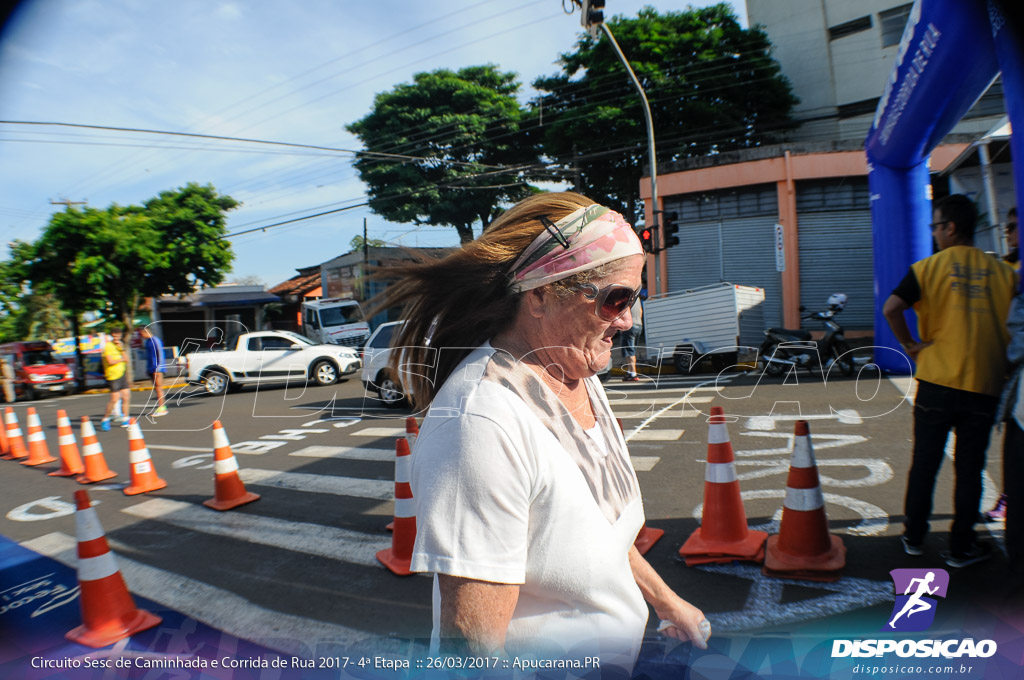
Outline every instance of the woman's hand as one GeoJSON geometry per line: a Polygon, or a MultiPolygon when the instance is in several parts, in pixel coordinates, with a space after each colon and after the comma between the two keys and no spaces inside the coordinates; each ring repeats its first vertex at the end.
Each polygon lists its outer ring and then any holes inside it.
{"type": "Polygon", "coordinates": [[[690,641],[700,649],[707,649],[707,638],[711,636],[710,625],[701,610],[675,595],[674,600],[654,608],[661,621],[658,631],[668,636],[683,641],[690,641]]]}

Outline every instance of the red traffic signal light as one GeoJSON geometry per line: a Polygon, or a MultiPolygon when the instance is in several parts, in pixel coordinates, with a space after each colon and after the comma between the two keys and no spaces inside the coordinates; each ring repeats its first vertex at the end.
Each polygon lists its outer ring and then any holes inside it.
{"type": "Polygon", "coordinates": [[[639,235],[644,251],[648,253],[652,253],[655,252],[654,241],[654,234],[652,228],[642,227],[639,232],[639,235]]]}

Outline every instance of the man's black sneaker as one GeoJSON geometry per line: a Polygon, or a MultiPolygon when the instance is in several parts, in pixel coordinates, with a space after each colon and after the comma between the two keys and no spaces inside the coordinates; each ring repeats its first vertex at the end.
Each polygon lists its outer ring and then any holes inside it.
{"type": "Polygon", "coordinates": [[[901,541],[905,554],[913,556],[920,556],[925,553],[921,544],[916,544],[910,543],[905,535],[901,537],[901,541]]]}
{"type": "Polygon", "coordinates": [[[991,557],[991,547],[989,543],[979,543],[974,544],[968,551],[959,553],[945,552],[941,555],[949,567],[960,568],[972,565],[986,560],[991,557]]]}

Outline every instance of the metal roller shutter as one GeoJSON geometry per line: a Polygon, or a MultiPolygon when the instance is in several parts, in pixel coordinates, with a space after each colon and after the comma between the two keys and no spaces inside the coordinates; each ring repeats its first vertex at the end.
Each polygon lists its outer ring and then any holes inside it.
{"type": "Polygon", "coordinates": [[[722,273],[720,223],[694,223],[681,225],[679,231],[680,245],[667,249],[667,291],[674,292],[722,282],[722,273]]]}
{"type": "Polygon", "coordinates": [[[836,319],[844,328],[850,330],[872,330],[874,325],[873,253],[870,210],[845,210],[830,212],[813,212],[801,213],[798,218],[800,273],[800,303],[812,311],[823,309],[828,296],[834,293],[845,293],[848,297],[847,307],[836,319]]]}
{"type": "Polygon", "coordinates": [[[775,216],[763,216],[722,221],[724,274],[726,282],[763,288],[765,293],[763,314],[766,327],[782,326],[782,296],[781,275],[776,269],[774,232],[775,216]]]}

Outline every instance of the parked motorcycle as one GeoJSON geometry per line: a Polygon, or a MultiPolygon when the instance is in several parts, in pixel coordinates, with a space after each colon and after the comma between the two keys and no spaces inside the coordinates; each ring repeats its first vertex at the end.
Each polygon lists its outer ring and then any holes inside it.
{"type": "Polygon", "coordinates": [[[804,315],[800,318],[819,321],[825,326],[825,334],[819,341],[813,341],[810,331],[801,329],[770,328],[765,331],[765,338],[760,348],[758,360],[767,375],[778,376],[795,367],[813,371],[819,367],[824,377],[834,364],[844,376],[853,375],[855,366],[843,333],[843,329],[833,318],[847,305],[847,295],[837,292],[828,298],[826,310],[804,315]]]}

